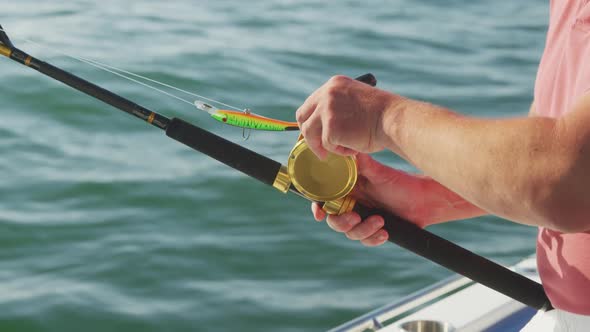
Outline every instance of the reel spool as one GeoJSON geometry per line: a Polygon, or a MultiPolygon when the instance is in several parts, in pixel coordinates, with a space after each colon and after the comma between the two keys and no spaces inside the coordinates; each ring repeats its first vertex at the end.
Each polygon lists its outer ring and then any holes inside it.
{"type": "Polygon", "coordinates": [[[358,175],[356,161],[353,156],[341,156],[329,153],[326,159],[322,161],[312,152],[304,139],[300,136],[296,144],[289,155],[287,166],[282,166],[280,172],[275,180],[274,187],[284,192],[288,191],[292,186],[303,196],[312,201],[323,203],[323,210],[330,214],[335,214],[339,215],[352,210],[356,201],[349,194],[356,184],[358,175]]]}

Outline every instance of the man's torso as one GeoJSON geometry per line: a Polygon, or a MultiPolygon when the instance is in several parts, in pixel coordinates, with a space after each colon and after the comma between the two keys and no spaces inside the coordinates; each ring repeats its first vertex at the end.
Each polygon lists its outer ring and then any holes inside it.
{"type": "MultiPolygon", "coordinates": [[[[539,69],[535,86],[535,114],[541,116],[558,117],[568,112],[579,98],[590,91],[590,0],[551,0],[550,24],[545,51],[539,69]]],[[[554,306],[567,311],[584,315],[590,315],[590,232],[570,234],[565,234],[540,227],[537,243],[537,258],[540,275],[546,291],[554,306]]]]}

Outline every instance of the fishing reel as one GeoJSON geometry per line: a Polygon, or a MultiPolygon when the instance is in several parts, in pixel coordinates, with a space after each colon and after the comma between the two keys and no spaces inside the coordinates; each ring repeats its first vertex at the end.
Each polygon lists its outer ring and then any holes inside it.
{"type": "MultiPolygon", "coordinates": [[[[322,208],[327,214],[338,215],[351,211],[355,208],[356,201],[350,194],[356,184],[358,178],[356,159],[351,156],[342,156],[330,153],[323,162],[312,152],[301,134],[289,155],[287,166],[282,165],[274,181],[273,186],[284,193],[291,190],[309,200],[323,204],[322,208]]],[[[369,73],[358,77],[355,79],[374,87],[377,83],[376,77],[369,73]]]]}
{"type": "Polygon", "coordinates": [[[288,157],[287,166],[282,165],[273,185],[277,189],[285,193],[293,187],[301,195],[307,199],[322,204],[322,208],[327,214],[339,215],[351,211],[357,201],[349,194],[356,184],[358,175],[356,160],[351,156],[342,156],[331,153],[322,161],[312,152],[304,138],[300,135],[298,140],[288,157]]]}

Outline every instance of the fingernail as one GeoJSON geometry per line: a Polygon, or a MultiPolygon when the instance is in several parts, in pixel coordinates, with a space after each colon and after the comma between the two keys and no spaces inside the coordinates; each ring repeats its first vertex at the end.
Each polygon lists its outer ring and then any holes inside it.
{"type": "Polygon", "coordinates": [[[349,217],[347,217],[345,218],[345,222],[347,226],[347,227],[352,228],[356,225],[355,224],[353,218],[349,217]]]}
{"type": "Polygon", "coordinates": [[[373,219],[372,223],[374,223],[372,224],[379,227],[383,226],[384,223],[382,219],[378,218],[374,219],[373,219]]]}

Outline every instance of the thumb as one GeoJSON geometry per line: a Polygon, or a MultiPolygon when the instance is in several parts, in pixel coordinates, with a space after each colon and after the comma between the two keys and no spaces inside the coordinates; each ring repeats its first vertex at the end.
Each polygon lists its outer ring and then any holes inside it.
{"type": "Polygon", "coordinates": [[[377,161],[367,154],[357,154],[357,166],[359,175],[367,179],[371,183],[398,183],[401,181],[417,178],[414,176],[410,175],[406,172],[389,167],[377,161]]]}
{"type": "Polygon", "coordinates": [[[366,177],[369,180],[375,179],[382,176],[383,168],[384,166],[372,158],[369,154],[359,153],[357,156],[357,163],[359,175],[366,177]]]}

